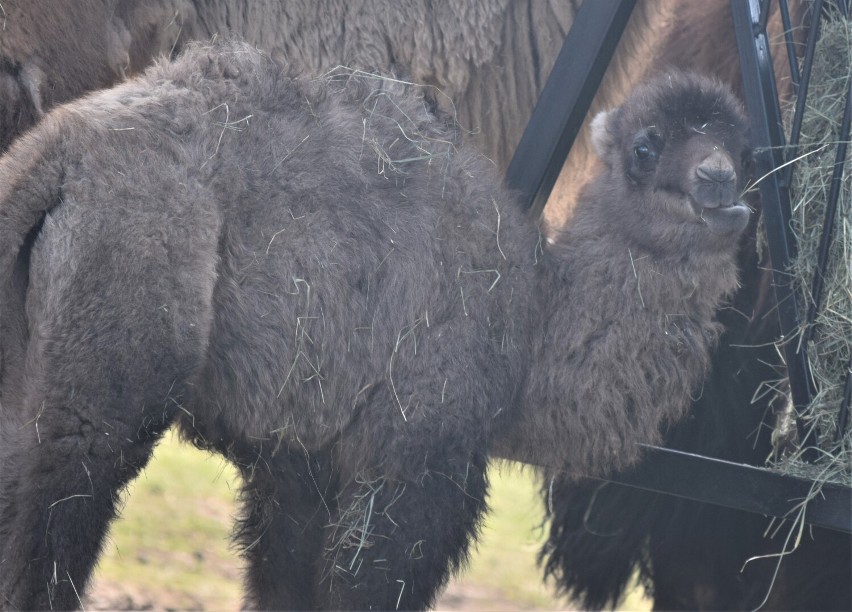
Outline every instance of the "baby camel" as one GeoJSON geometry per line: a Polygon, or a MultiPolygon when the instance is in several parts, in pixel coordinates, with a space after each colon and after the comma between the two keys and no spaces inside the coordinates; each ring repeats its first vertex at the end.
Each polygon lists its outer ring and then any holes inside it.
{"type": "Polygon", "coordinates": [[[673,74],[637,90],[624,106],[595,121],[595,138],[607,167],[577,209],[574,224],[550,247],[503,188],[490,164],[460,142],[453,122],[435,116],[422,89],[390,78],[342,70],[316,78],[296,77],[245,44],[231,42],[191,48],[173,63],[161,62],[134,80],[54,110],[0,160],[0,606],[10,609],[71,608],[79,604],[122,487],[142,470],[161,434],[176,420],[185,436],[232,459],[244,473],[244,514],[238,531],[248,562],[248,605],[260,608],[425,608],[464,558],[485,505],[487,453],[496,452],[575,473],[600,474],[636,461],[639,443],[657,441],[660,424],[678,417],[696,389],[718,331],[713,312],[737,282],[733,253],[749,212],[738,202],[747,150],[742,110],[723,87],[696,76],[673,74]]]}

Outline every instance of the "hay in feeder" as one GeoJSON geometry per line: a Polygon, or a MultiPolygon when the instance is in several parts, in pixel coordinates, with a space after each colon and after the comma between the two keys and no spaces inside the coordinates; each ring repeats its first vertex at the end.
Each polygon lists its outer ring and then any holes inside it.
{"type": "MultiPolygon", "coordinates": [[[[824,283],[821,302],[812,331],[813,339],[806,347],[815,391],[814,398],[803,414],[806,431],[815,430],[820,456],[812,463],[803,462],[801,450],[784,458],[778,464],[783,471],[822,481],[833,481],[852,486],[852,432],[849,427],[838,435],[838,421],[852,350],[852,147],[848,147],[833,230],[834,234],[823,275],[824,283]]],[[[817,271],[819,250],[843,114],[852,75],[852,23],[838,15],[824,18],[812,69],[798,152],[803,157],[796,163],[791,187],[792,229],[798,242],[798,255],[792,266],[800,312],[803,319],[814,301],[811,293],[813,280],[817,271]]]]}

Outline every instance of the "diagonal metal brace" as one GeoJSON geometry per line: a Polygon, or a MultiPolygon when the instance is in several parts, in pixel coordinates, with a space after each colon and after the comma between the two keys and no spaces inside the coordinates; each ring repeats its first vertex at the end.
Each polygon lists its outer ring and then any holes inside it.
{"type": "Polygon", "coordinates": [[[523,206],[535,219],[540,215],[581,126],[637,0],[597,0],[583,2],[578,11],[507,170],[506,186],[523,194],[523,206]]]}

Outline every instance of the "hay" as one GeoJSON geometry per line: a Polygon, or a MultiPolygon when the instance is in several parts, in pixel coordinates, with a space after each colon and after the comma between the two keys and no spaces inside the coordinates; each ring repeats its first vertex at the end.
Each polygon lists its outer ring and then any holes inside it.
{"type": "MultiPolygon", "coordinates": [[[[852,178],[852,146],[845,161],[832,242],[824,275],[823,296],[807,350],[815,391],[813,400],[803,413],[806,431],[815,430],[820,454],[813,463],[803,462],[801,450],[779,460],[775,466],[785,472],[822,481],[832,481],[852,486],[852,432],[849,427],[838,439],[837,424],[852,348],[852,178]]],[[[812,303],[811,288],[817,267],[818,253],[836,153],[837,141],[852,72],[852,23],[835,14],[822,20],[822,32],[815,55],[798,153],[805,154],[796,164],[791,187],[792,227],[798,241],[798,256],[792,266],[800,310],[803,320],[812,303]]]]}
{"type": "Polygon", "coordinates": [[[364,86],[360,91],[363,98],[361,102],[364,119],[364,132],[362,136],[362,153],[366,146],[377,155],[377,174],[384,175],[388,169],[393,174],[406,175],[404,165],[412,163],[440,160],[442,172],[446,172],[450,158],[456,153],[455,144],[458,132],[470,134],[459,124],[453,101],[437,87],[343,66],[338,66],[313,80],[323,83],[339,83],[344,94],[347,86],[357,81],[364,86]],[[442,118],[448,130],[444,133],[436,129],[433,114],[437,109],[438,98],[449,102],[450,115],[442,118]],[[407,105],[403,108],[401,98],[414,89],[421,94],[423,109],[414,109],[407,105]],[[402,147],[408,152],[405,157],[396,157],[393,151],[395,145],[407,142],[416,150],[416,154],[410,155],[410,147],[402,147]],[[397,132],[371,129],[374,120],[384,121],[396,126],[397,132]],[[430,97],[436,101],[436,107],[428,110],[430,97]],[[419,112],[416,116],[411,110],[426,111],[425,115],[419,112]]]}

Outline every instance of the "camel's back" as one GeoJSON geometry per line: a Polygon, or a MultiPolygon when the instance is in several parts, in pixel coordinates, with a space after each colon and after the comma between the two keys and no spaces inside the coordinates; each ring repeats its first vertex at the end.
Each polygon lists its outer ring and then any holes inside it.
{"type": "Polygon", "coordinates": [[[464,378],[466,387],[480,385],[487,371],[502,370],[501,383],[474,392],[495,412],[512,401],[525,361],[516,354],[526,350],[527,327],[532,307],[532,271],[539,234],[500,185],[492,164],[462,144],[462,135],[452,121],[435,117],[422,88],[393,79],[343,69],[322,77],[293,76],[259,54],[238,45],[238,53],[194,49],[175,64],[161,66],[163,83],[189,96],[204,95],[206,108],[187,124],[193,146],[178,136],[176,155],[185,155],[204,191],[214,198],[221,219],[211,353],[222,358],[209,364],[205,386],[214,398],[231,398],[222,415],[239,414],[257,434],[295,421],[300,442],[320,444],[340,425],[340,406],[351,406],[365,387],[389,388],[391,369],[420,395],[418,402],[404,400],[406,388],[393,388],[392,403],[431,406],[444,401],[455,377],[464,378]],[[194,72],[214,72],[213,78],[195,79],[194,72]]]}

